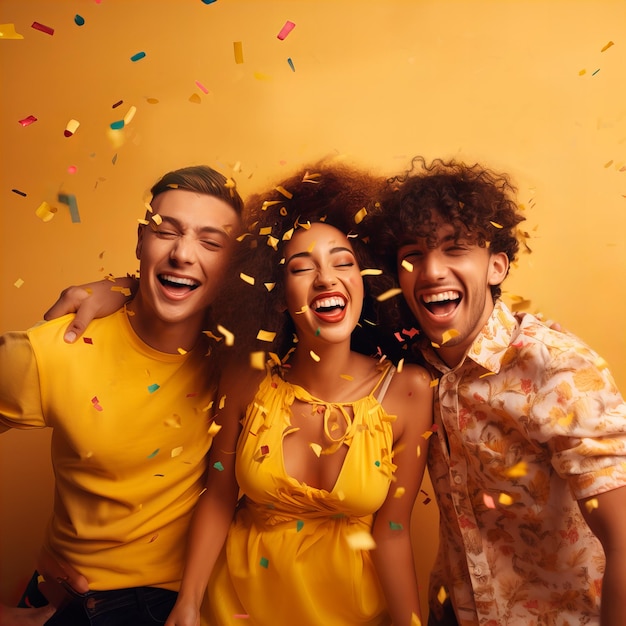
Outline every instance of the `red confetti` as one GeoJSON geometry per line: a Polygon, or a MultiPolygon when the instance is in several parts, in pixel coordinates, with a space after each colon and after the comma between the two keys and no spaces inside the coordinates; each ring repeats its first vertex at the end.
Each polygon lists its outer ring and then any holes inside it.
{"type": "Polygon", "coordinates": [[[294,23],[290,21],[286,21],[284,25],[276,37],[280,40],[284,40],[287,36],[293,29],[295,27],[295,23],[294,23]]]}
{"type": "Polygon", "coordinates": [[[50,35],[54,35],[54,29],[45,25],[42,24],[35,21],[31,26],[34,29],[50,35]]]}
{"type": "Polygon", "coordinates": [[[93,345],[93,341],[92,339],[87,337],[83,337],[83,341],[88,344],[93,345]]]}
{"type": "Polygon", "coordinates": [[[119,101],[113,104],[112,107],[113,109],[116,108],[122,104],[123,104],[123,100],[119,100],[119,101]]]}
{"type": "Polygon", "coordinates": [[[29,117],[24,118],[21,120],[19,120],[19,123],[24,127],[28,126],[37,121],[36,117],[32,115],[27,116],[29,117]]]}

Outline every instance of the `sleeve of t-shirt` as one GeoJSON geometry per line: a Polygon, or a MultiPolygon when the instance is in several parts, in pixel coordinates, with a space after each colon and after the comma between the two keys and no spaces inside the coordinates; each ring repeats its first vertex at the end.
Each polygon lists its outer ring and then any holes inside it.
{"type": "Polygon", "coordinates": [[[42,411],[40,384],[36,359],[26,332],[9,332],[0,336],[0,433],[12,428],[26,429],[33,428],[41,428],[46,426],[42,411]]]}

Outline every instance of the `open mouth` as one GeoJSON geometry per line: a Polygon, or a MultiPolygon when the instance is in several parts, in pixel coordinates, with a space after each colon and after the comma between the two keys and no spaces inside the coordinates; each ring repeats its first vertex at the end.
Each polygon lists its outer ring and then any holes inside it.
{"type": "Polygon", "coordinates": [[[317,299],[311,304],[311,308],[317,313],[325,314],[326,313],[331,313],[344,310],[346,303],[345,298],[338,296],[333,296],[317,299]]]}
{"type": "Polygon", "coordinates": [[[422,296],[422,303],[429,312],[435,316],[445,316],[451,314],[458,306],[461,300],[461,294],[457,291],[451,291],[453,290],[444,292],[422,296]]]}
{"type": "Polygon", "coordinates": [[[193,291],[199,286],[198,282],[188,278],[178,277],[172,275],[162,274],[158,276],[159,282],[165,287],[169,289],[176,289],[193,291]]]}

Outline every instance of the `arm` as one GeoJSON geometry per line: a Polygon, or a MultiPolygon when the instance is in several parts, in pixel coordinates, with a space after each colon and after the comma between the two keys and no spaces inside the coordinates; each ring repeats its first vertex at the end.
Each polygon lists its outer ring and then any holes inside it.
{"type": "Polygon", "coordinates": [[[391,486],[385,502],[376,515],[372,534],[377,546],[372,555],[387,602],[394,626],[408,626],[417,622],[412,619],[413,614],[421,620],[418,589],[411,540],[411,515],[424,472],[427,454],[427,440],[422,436],[432,426],[432,391],[430,387],[430,378],[422,368],[405,366],[404,372],[395,375],[383,404],[388,413],[398,416],[394,425],[394,463],[398,466],[395,473],[396,481],[391,486]],[[404,488],[404,495],[396,497],[397,488],[404,488]]]}
{"type": "Polygon", "coordinates": [[[242,398],[242,389],[251,388],[242,373],[234,369],[224,374],[218,397],[225,397],[224,406],[216,420],[222,427],[213,442],[209,457],[209,466],[206,489],[200,498],[193,515],[188,541],[185,567],[177,601],[167,621],[165,626],[200,626],[200,609],[208,581],[225,541],[235,510],[238,494],[238,487],[235,476],[235,451],[241,427],[240,420],[247,404],[242,398]]]}
{"type": "Polygon", "coordinates": [[[45,321],[57,318],[68,313],[76,312],[76,316],[68,327],[64,337],[66,342],[73,343],[84,333],[89,323],[95,318],[103,317],[120,309],[136,292],[138,285],[138,280],[130,277],[124,277],[111,280],[107,279],[78,286],[71,286],[62,291],[59,298],[44,315],[45,321]]]}
{"type": "Polygon", "coordinates": [[[602,626],[610,626],[614,624],[626,624],[626,485],[613,490],[608,491],[594,497],[579,501],[579,507],[589,526],[600,541],[603,547],[606,559],[606,567],[602,585],[601,622],[602,626]]]}

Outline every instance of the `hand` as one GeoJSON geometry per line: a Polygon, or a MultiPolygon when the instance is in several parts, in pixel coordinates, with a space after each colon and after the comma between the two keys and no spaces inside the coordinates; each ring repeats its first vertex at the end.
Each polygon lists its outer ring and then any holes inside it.
{"type": "Polygon", "coordinates": [[[52,616],[56,611],[56,607],[49,605],[39,608],[24,608],[10,607],[0,603],[0,626],[43,626],[52,616]]]}
{"type": "Polygon", "coordinates": [[[42,548],[37,559],[36,568],[43,580],[38,585],[40,591],[48,600],[51,605],[58,607],[62,602],[68,598],[68,593],[64,587],[66,585],[70,587],[79,594],[83,594],[89,591],[89,587],[87,579],[82,575],[67,562],[52,555],[46,548],[42,548]]]}
{"type": "Polygon", "coordinates": [[[194,606],[190,604],[177,601],[168,618],[165,623],[165,626],[201,626],[199,610],[194,606]]]}
{"type": "Polygon", "coordinates": [[[76,313],[75,317],[66,329],[64,340],[68,343],[73,343],[82,336],[90,322],[96,318],[104,317],[113,313],[122,307],[137,288],[137,280],[128,278],[119,278],[112,281],[107,279],[79,286],[70,286],[62,291],[59,298],[54,304],[44,315],[44,320],[51,320],[69,313],[76,313]]]}

